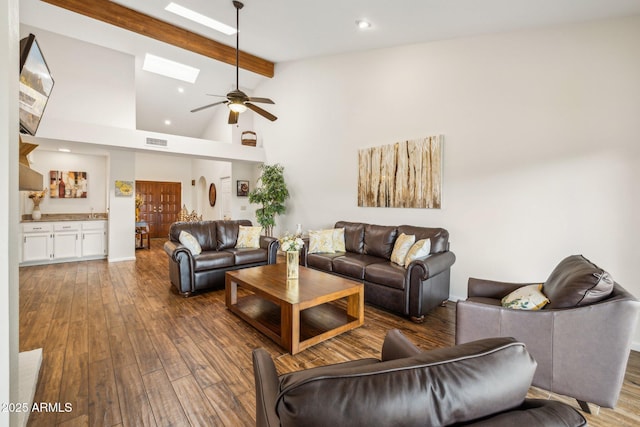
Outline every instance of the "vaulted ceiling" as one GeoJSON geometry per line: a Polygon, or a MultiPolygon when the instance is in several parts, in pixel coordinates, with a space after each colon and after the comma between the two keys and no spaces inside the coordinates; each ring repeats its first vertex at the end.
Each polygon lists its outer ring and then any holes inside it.
{"type": "MultiPolygon", "coordinates": [[[[240,14],[240,47],[242,51],[275,64],[282,62],[327,55],[454,38],[640,14],[640,0],[405,0],[393,2],[386,0],[243,0],[245,5],[240,14]],[[359,30],[354,22],[360,19],[371,21],[372,27],[366,30],[359,30]]],[[[122,6],[155,19],[159,27],[146,28],[160,34],[167,33],[164,23],[190,31],[204,43],[219,43],[234,48],[235,36],[228,36],[182,18],[164,10],[171,0],[119,0],[115,2],[104,0],[20,0],[20,21],[25,24],[124,52],[136,56],[136,78],[137,128],[146,130],[197,137],[201,135],[214,113],[213,109],[191,114],[188,110],[213,101],[206,93],[226,94],[235,82],[234,66],[202,54],[197,43],[179,47],[86,16],[49,3],[67,3],[81,8],[96,3],[98,11],[116,9],[122,6]],[[142,71],[141,64],[146,51],[202,69],[194,85],[142,71]],[[171,119],[171,126],[164,125],[165,119],[171,119]],[[182,87],[185,92],[179,93],[177,87],[182,87]]],[[[173,0],[179,4],[235,27],[235,9],[230,0],[173,0]]],[[[254,72],[243,70],[240,75],[241,87],[249,92],[267,78],[254,72]]],[[[277,94],[258,94],[273,98],[277,103],[277,94]]]]}

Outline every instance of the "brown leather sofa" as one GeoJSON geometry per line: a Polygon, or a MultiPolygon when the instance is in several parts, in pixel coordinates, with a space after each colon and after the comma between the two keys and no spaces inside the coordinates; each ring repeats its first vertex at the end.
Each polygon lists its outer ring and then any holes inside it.
{"type": "Polygon", "coordinates": [[[274,363],[266,349],[253,350],[253,360],[256,388],[256,423],[257,427],[294,426],[351,426],[433,426],[464,425],[501,427],[526,426],[566,427],[587,425],[583,416],[573,408],[559,401],[525,399],[537,364],[523,345],[512,338],[491,338],[454,347],[425,351],[418,349],[397,330],[391,330],[385,339],[380,360],[372,358],[313,368],[278,376],[274,363]]]}
{"type": "Polygon", "coordinates": [[[366,302],[409,317],[416,322],[422,322],[427,312],[449,299],[450,277],[450,269],[455,261],[455,256],[449,249],[449,232],[442,228],[429,228],[406,225],[396,226],[387,226],[340,221],[335,224],[335,228],[344,228],[346,252],[336,253],[308,253],[309,241],[305,238],[305,247],[301,252],[300,263],[305,266],[363,282],[365,287],[365,298],[366,302]],[[416,236],[416,240],[431,239],[431,253],[426,257],[414,261],[406,268],[390,261],[396,238],[402,233],[416,236]]]}
{"type": "Polygon", "coordinates": [[[539,364],[532,385],[550,391],[570,396],[577,399],[582,409],[589,413],[588,403],[613,408],[617,402],[624,378],[631,345],[640,310],[640,303],[605,272],[580,254],[566,258],[558,264],[543,285],[542,291],[551,302],[538,311],[517,310],[502,307],[501,299],[516,289],[542,281],[530,283],[510,283],[470,278],[468,284],[468,300],[457,302],[456,343],[459,344],[488,337],[510,336],[522,341],[539,364]]]}
{"type": "Polygon", "coordinates": [[[216,221],[178,222],[171,225],[169,233],[169,239],[164,245],[164,249],[169,257],[169,271],[171,283],[175,286],[178,292],[186,297],[197,291],[224,288],[226,271],[275,263],[279,244],[276,238],[264,236],[260,236],[260,247],[255,249],[239,249],[235,248],[240,226],[252,226],[251,220],[238,220],[236,221],[216,221]],[[182,230],[189,232],[196,238],[202,249],[200,254],[194,256],[179,240],[179,235],[182,230]]]}

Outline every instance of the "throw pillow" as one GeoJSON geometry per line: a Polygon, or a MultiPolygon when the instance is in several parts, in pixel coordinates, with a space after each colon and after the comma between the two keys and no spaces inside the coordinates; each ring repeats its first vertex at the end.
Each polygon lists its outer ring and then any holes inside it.
{"type": "Polygon", "coordinates": [[[346,251],[345,244],[345,229],[343,228],[336,228],[334,229],[333,230],[333,248],[334,252],[344,252],[346,251]]]}
{"type": "Polygon", "coordinates": [[[581,255],[574,255],[566,258],[558,264],[544,284],[543,291],[551,301],[547,308],[551,309],[584,306],[603,300],[611,294],[614,286],[614,281],[610,275],[581,255]]]}
{"type": "Polygon", "coordinates": [[[524,310],[538,310],[545,306],[550,301],[541,291],[543,284],[535,284],[521,287],[515,290],[503,298],[502,298],[501,303],[502,307],[506,308],[524,310]]]}
{"type": "Polygon", "coordinates": [[[191,234],[183,230],[179,235],[179,239],[180,243],[184,245],[193,255],[199,255],[202,251],[201,247],[199,243],[195,237],[191,234]]]}
{"type": "Polygon", "coordinates": [[[407,235],[403,233],[396,239],[390,260],[395,263],[401,266],[404,266],[406,257],[409,251],[415,242],[415,235],[407,235]]]}
{"type": "Polygon", "coordinates": [[[411,262],[417,259],[426,257],[430,254],[431,246],[431,239],[422,239],[415,242],[408,252],[404,262],[405,267],[408,267],[411,262]]]}
{"type": "Polygon", "coordinates": [[[326,229],[328,230],[309,231],[309,254],[316,253],[335,253],[333,246],[333,237],[334,233],[333,229],[326,229]]]}
{"type": "Polygon", "coordinates": [[[255,249],[260,247],[260,234],[263,228],[259,226],[244,226],[240,225],[239,228],[238,238],[236,243],[235,248],[251,248],[255,249]]]}

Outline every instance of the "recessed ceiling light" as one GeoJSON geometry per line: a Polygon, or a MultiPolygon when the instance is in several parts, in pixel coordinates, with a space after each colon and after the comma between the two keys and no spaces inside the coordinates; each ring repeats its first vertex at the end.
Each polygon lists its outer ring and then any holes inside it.
{"type": "Polygon", "coordinates": [[[164,8],[168,11],[195,22],[228,35],[236,34],[236,29],[230,26],[182,6],[172,2],[164,8]]]}
{"type": "Polygon", "coordinates": [[[171,125],[171,120],[167,119],[165,121],[164,119],[164,124],[167,125],[171,125]]]}
{"type": "Polygon", "coordinates": [[[196,68],[147,53],[145,56],[143,66],[143,70],[191,83],[195,83],[200,70],[196,68]]]}
{"type": "Polygon", "coordinates": [[[356,24],[359,29],[366,29],[371,28],[372,24],[369,22],[365,20],[356,20],[356,24]]]}
{"type": "Polygon", "coordinates": [[[71,150],[67,148],[58,148],[58,151],[67,153],[71,152],[71,150]]]}
{"type": "Polygon", "coordinates": [[[178,87],[177,90],[179,93],[184,93],[185,91],[186,90],[182,87],[178,87]]]}

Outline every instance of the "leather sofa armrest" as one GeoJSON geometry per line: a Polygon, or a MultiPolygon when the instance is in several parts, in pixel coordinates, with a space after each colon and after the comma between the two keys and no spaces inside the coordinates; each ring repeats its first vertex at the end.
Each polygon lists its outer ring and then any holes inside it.
{"type": "Polygon", "coordinates": [[[308,248],[309,248],[310,241],[309,237],[303,237],[302,239],[304,243],[303,247],[300,251],[300,262],[299,260],[300,265],[305,266],[305,268],[308,264],[307,263],[308,248]]]}
{"type": "Polygon", "coordinates": [[[164,245],[164,249],[168,256],[174,261],[179,262],[178,258],[180,254],[184,254],[190,259],[192,258],[192,254],[185,246],[178,242],[170,241],[166,241],[164,245]]]}
{"type": "Polygon", "coordinates": [[[468,297],[481,297],[497,299],[501,299],[513,291],[521,287],[536,283],[515,283],[494,281],[475,278],[468,278],[468,297]]]}
{"type": "Polygon", "coordinates": [[[414,260],[407,268],[407,275],[415,274],[414,272],[419,271],[421,275],[420,279],[424,281],[450,268],[454,263],[456,259],[455,254],[450,251],[430,255],[424,258],[414,260]]]}
{"type": "Polygon", "coordinates": [[[260,236],[260,247],[267,250],[268,254],[268,259],[267,264],[275,264],[277,259],[277,253],[279,246],[279,242],[277,238],[268,236],[260,236]]]}
{"type": "Polygon", "coordinates": [[[381,360],[384,361],[399,359],[416,355],[422,352],[421,350],[405,337],[399,329],[393,329],[387,332],[382,348],[381,360]]]}
{"type": "Polygon", "coordinates": [[[279,426],[280,424],[275,408],[276,399],[279,392],[279,381],[276,369],[272,359],[268,352],[261,348],[254,349],[252,353],[256,392],[256,427],[279,426]]]}

